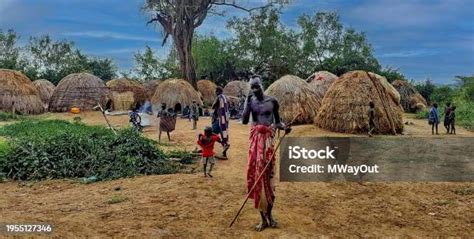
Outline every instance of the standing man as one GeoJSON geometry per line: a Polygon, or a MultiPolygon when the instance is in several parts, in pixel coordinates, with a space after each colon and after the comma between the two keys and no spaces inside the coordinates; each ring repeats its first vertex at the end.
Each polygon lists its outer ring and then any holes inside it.
{"type": "Polygon", "coordinates": [[[430,109],[429,114],[429,118],[428,116],[429,123],[432,127],[432,134],[434,135],[436,129],[436,135],[438,135],[438,127],[440,119],[439,114],[438,108],[438,104],[436,103],[434,103],[430,109]]]}
{"type": "Polygon", "coordinates": [[[446,107],[444,111],[444,126],[446,130],[446,134],[450,133],[450,115],[452,108],[451,109],[451,104],[449,101],[447,104],[446,102],[446,107]]]}
{"type": "Polygon", "coordinates": [[[280,119],[279,112],[279,102],[274,98],[264,94],[260,76],[252,76],[250,79],[251,90],[245,103],[245,107],[243,113],[242,124],[248,124],[250,119],[250,115],[252,116],[247,174],[247,185],[248,191],[255,185],[254,191],[250,192],[249,198],[254,199],[254,207],[260,211],[261,221],[256,227],[256,231],[261,231],[267,227],[276,227],[277,223],[272,216],[272,211],[275,199],[274,188],[275,190],[274,178],[275,157],[270,158],[274,150],[274,136],[275,128],[286,130],[288,134],[292,129],[284,126],[280,119]],[[271,162],[268,168],[264,169],[270,159],[271,162]],[[257,183],[257,180],[261,173],[262,176],[257,183]]]}
{"type": "Polygon", "coordinates": [[[193,129],[194,131],[197,127],[197,122],[199,118],[199,108],[195,100],[192,101],[192,102],[190,115],[192,119],[193,123],[193,129]]]}
{"type": "Polygon", "coordinates": [[[229,123],[228,118],[229,105],[227,99],[223,93],[223,89],[220,87],[216,87],[216,99],[212,107],[214,111],[212,119],[212,125],[213,133],[220,134],[221,138],[224,147],[223,154],[223,158],[227,158],[226,153],[230,146],[228,142],[229,139],[228,130],[229,123]]]}

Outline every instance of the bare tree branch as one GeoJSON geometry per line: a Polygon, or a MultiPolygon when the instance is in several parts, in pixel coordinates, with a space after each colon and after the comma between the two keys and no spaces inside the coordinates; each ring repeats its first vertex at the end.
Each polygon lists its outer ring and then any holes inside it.
{"type": "Polygon", "coordinates": [[[269,7],[273,6],[273,2],[271,2],[263,6],[251,8],[246,8],[238,5],[234,3],[218,2],[213,1],[212,5],[227,6],[235,8],[248,12],[250,12],[261,9],[265,9],[269,7]]]}

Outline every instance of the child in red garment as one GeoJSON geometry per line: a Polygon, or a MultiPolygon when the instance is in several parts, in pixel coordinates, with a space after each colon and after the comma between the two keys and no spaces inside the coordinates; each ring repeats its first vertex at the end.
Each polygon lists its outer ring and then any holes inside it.
{"type": "Polygon", "coordinates": [[[212,128],[207,126],[204,130],[204,134],[199,134],[197,143],[202,149],[202,160],[204,172],[205,177],[209,176],[210,177],[214,177],[210,174],[215,163],[214,152],[214,146],[215,142],[223,143],[218,135],[212,133],[212,128]],[[210,170],[208,171],[206,170],[208,164],[210,164],[208,169],[210,170]]]}

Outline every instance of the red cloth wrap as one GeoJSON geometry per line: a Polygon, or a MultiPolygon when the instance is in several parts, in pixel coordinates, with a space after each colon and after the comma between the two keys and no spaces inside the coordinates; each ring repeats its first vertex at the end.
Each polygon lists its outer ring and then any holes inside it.
{"type": "Polygon", "coordinates": [[[273,139],[274,133],[270,126],[260,125],[252,125],[250,133],[250,141],[247,170],[247,187],[249,192],[264,169],[269,160],[272,160],[272,161],[263,174],[254,189],[249,196],[249,198],[253,199],[255,208],[259,209],[260,193],[263,188],[268,204],[273,204],[274,194],[269,180],[273,177],[273,172],[275,161],[275,155],[270,159],[274,151],[273,139]]]}

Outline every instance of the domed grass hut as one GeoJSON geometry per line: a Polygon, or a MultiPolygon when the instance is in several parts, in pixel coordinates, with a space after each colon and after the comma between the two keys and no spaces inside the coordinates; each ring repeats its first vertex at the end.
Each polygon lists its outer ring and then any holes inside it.
{"type": "Polygon", "coordinates": [[[0,111],[25,114],[39,114],[44,112],[44,108],[38,91],[29,78],[20,72],[12,70],[4,69],[0,69],[0,111]]]}
{"type": "Polygon", "coordinates": [[[157,88],[162,81],[158,80],[148,80],[143,83],[144,90],[145,89],[148,99],[151,99],[155,93],[157,88]]]}
{"type": "Polygon", "coordinates": [[[232,96],[235,97],[239,98],[240,94],[247,95],[250,90],[250,86],[248,82],[240,81],[231,81],[224,87],[223,91],[224,95],[232,96]]]}
{"type": "Polygon", "coordinates": [[[199,93],[194,89],[190,83],[184,80],[180,79],[169,79],[162,82],[157,88],[154,95],[151,100],[152,104],[157,107],[161,107],[162,102],[166,104],[167,108],[173,108],[176,112],[180,112],[186,105],[191,106],[194,99],[197,104],[202,106],[203,102],[201,101],[199,93]]]}
{"type": "Polygon", "coordinates": [[[403,108],[406,112],[410,112],[413,113],[421,111],[427,108],[427,103],[423,96],[408,82],[404,80],[395,80],[392,84],[399,93],[401,97],[401,104],[403,108]]]}
{"type": "Polygon", "coordinates": [[[53,93],[55,88],[54,84],[47,80],[41,79],[39,80],[37,80],[33,81],[33,85],[35,86],[39,93],[39,95],[42,101],[45,108],[47,108],[49,104],[50,99],[53,93]]]}
{"type": "Polygon", "coordinates": [[[104,107],[107,101],[111,98],[109,90],[101,79],[89,73],[74,73],[63,78],[56,87],[50,100],[49,110],[53,112],[64,112],[68,111],[73,107],[79,107],[82,111],[91,110],[99,103],[104,107]]]}
{"type": "Polygon", "coordinates": [[[280,116],[284,122],[289,123],[297,114],[302,113],[295,121],[296,124],[300,124],[313,123],[314,117],[316,117],[318,110],[321,105],[321,100],[317,97],[309,84],[299,77],[291,75],[286,75],[271,84],[265,92],[267,95],[275,97],[278,101],[280,106],[280,116]]]}
{"type": "Polygon", "coordinates": [[[315,92],[318,98],[322,100],[323,99],[326,92],[332,84],[334,82],[339,78],[335,75],[330,72],[326,71],[318,71],[313,74],[309,77],[308,77],[306,81],[308,82],[311,87],[315,92]]]}
{"type": "Polygon", "coordinates": [[[199,80],[197,83],[197,88],[202,97],[203,101],[203,103],[207,105],[207,106],[211,106],[213,104],[216,97],[216,92],[215,94],[216,87],[217,87],[215,83],[209,80],[199,80]]]}
{"type": "Polygon", "coordinates": [[[105,85],[110,88],[111,94],[111,98],[113,106],[113,110],[131,110],[137,103],[142,104],[147,100],[147,94],[145,89],[140,82],[122,78],[108,81],[105,85]]]}
{"type": "Polygon", "coordinates": [[[368,132],[368,116],[369,102],[374,102],[375,106],[375,124],[378,133],[383,134],[394,134],[401,133],[403,129],[403,120],[402,122],[403,111],[399,101],[400,97],[398,93],[388,82],[385,78],[372,73],[361,71],[351,71],[343,75],[337,80],[333,84],[326,93],[316,119],[315,124],[320,127],[332,131],[346,133],[364,133],[368,132]]]}

